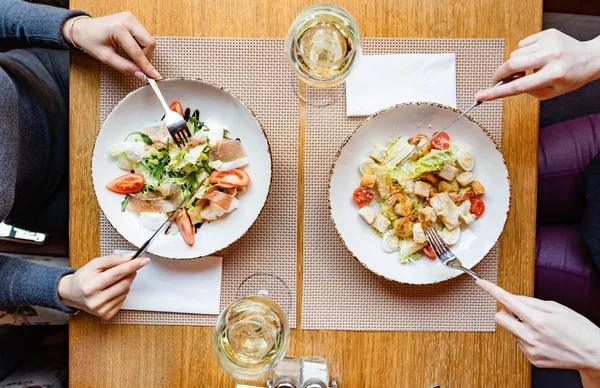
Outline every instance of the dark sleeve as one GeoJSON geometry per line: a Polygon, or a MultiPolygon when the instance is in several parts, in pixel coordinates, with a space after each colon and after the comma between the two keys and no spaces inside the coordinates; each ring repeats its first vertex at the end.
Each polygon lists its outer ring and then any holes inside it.
{"type": "Polygon", "coordinates": [[[17,88],[13,81],[5,71],[0,67],[0,101],[0,143],[0,180],[0,222],[4,220],[10,213],[15,197],[16,178],[18,165],[19,133],[18,102],[17,88]]]}
{"type": "Polygon", "coordinates": [[[0,0],[0,41],[4,44],[15,46],[42,47],[60,49],[69,49],[70,47],[64,39],[62,35],[62,27],[65,21],[72,17],[80,15],[88,15],[84,12],[75,10],[71,11],[65,9],[43,5],[27,3],[21,0],[0,0]]]}
{"type": "Polygon", "coordinates": [[[598,270],[600,270],[600,154],[598,154],[590,163],[587,167],[584,174],[586,183],[586,198],[587,202],[581,226],[581,234],[595,263],[598,270]]]}
{"type": "Polygon", "coordinates": [[[62,304],[59,297],[57,288],[59,280],[65,275],[75,272],[73,268],[47,266],[33,263],[15,256],[4,254],[0,254],[0,306],[9,307],[16,307],[24,305],[31,305],[51,308],[65,312],[70,313],[77,311],[62,304]]]}

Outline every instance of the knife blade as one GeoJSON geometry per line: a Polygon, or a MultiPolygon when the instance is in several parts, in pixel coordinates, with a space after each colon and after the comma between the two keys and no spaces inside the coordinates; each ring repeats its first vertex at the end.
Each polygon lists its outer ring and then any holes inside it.
{"type": "Polygon", "coordinates": [[[150,245],[158,234],[164,229],[164,227],[174,221],[180,209],[186,205],[193,198],[200,188],[208,178],[207,176],[196,186],[180,204],[171,215],[155,232],[136,252],[130,260],[136,259],[146,252],[150,245]]]}

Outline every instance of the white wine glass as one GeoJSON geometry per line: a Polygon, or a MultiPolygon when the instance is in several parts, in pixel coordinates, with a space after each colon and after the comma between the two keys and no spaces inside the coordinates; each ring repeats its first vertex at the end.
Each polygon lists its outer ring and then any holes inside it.
{"type": "Polygon", "coordinates": [[[297,80],[293,79],[295,89],[300,99],[308,104],[318,106],[327,106],[339,99],[345,89],[342,82],[346,80],[361,55],[360,36],[356,22],[350,14],[343,8],[337,5],[324,3],[315,5],[308,8],[296,17],[289,30],[286,42],[286,55],[294,76],[307,85],[303,89],[297,80]]]}
{"type": "Polygon", "coordinates": [[[265,377],[285,356],[289,342],[289,324],[282,306],[287,309],[291,308],[292,294],[283,280],[276,276],[264,273],[257,273],[246,278],[238,288],[237,299],[224,309],[219,316],[215,329],[214,340],[216,354],[222,369],[231,376],[239,380],[255,380],[265,377]]]}

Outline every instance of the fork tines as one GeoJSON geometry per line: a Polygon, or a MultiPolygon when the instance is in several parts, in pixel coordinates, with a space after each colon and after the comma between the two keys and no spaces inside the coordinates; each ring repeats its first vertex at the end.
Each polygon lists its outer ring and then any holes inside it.
{"type": "Polygon", "coordinates": [[[175,129],[171,131],[170,129],[169,131],[171,135],[178,147],[183,148],[189,141],[189,140],[192,136],[191,132],[187,126],[184,121],[184,124],[179,126],[175,129]]]}
{"type": "Polygon", "coordinates": [[[432,226],[426,229],[425,233],[428,241],[432,247],[434,252],[439,259],[448,252],[448,248],[439,235],[437,231],[432,226]]]}

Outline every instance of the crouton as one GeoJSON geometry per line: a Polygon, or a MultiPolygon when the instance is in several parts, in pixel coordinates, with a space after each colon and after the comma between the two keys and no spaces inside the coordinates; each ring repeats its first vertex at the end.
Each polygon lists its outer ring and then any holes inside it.
{"type": "Polygon", "coordinates": [[[414,187],[415,185],[413,181],[407,181],[405,184],[404,189],[404,193],[409,194],[413,194],[414,192],[414,187]]]}
{"type": "Polygon", "coordinates": [[[375,145],[372,150],[370,155],[369,155],[375,162],[380,163],[384,160],[386,152],[384,147],[383,147],[379,145],[375,145]]]}
{"type": "Polygon", "coordinates": [[[442,170],[437,173],[438,176],[448,181],[450,181],[454,180],[458,172],[457,168],[449,164],[445,164],[442,170]]]}
{"type": "Polygon", "coordinates": [[[391,221],[386,217],[380,214],[378,214],[374,220],[372,224],[373,228],[374,228],[381,233],[385,233],[388,229],[391,224],[391,221]]]}
{"type": "Polygon", "coordinates": [[[372,224],[376,216],[376,214],[374,210],[368,206],[364,206],[360,208],[358,212],[361,217],[369,224],[372,224]]]}
{"type": "Polygon", "coordinates": [[[364,174],[359,185],[369,187],[373,188],[375,184],[376,180],[376,175],[364,174]]]}
{"type": "Polygon", "coordinates": [[[426,236],[423,229],[423,225],[420,223],[414,223],[413,226],[413,239],[416,243],[420,243],[421,244],[426,242],[427,241],[426,236]]]}
{"type": "Polygon", "coordinates": [[[477,180],[475,180],[471,182],[471,186],[476,195],[480,195],[485,193],[485,189],[481,182],[477,180]]]}
{"type": "Polygon", "coordinates": [[[459,188],[459,183],[455,180],[454,180],[450,182],[446,181],[441,181],[438,186],[438,188],[439,192],[443,192],[454,193],[458,192],[459,188]]]}
{"type": "Polygon", "coordinates": [[[416,181],[418,182],[415,182],[414,190],[414,194],[415,194],[424,198],[428,198],[430,193],[430,190],[432,186],[429,183],[421,181],[416,181]]]}
{"type": "Polygon", "coordinates": [[[463,172],[462,172],[456,176],[456,179],[460,185],[464,187],[470,184],[474,179],[473,175],[471,172],[465,171],[463,172]]]}
{"type": "Polygon", "coordinates": [[[426,226],[428,226],[436,222],[437,220],[437,216],[433,208],[428,206],[418,211],[418,219],[420,223],[426,226]]]}
{"type": "Polygon", "coordinates": [[[437,179],[433,173],[429,172],[429,173],[424,174],[419,178],[431,184],[435,184],[437,181],[437,179]]]}

